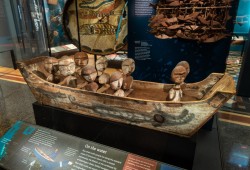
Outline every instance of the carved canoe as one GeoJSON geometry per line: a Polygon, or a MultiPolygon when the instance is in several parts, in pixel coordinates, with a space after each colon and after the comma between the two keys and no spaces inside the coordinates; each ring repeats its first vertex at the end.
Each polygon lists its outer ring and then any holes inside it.
{"type": "Polygon", "coordinates": [[[42,104],[60,108],[86,115],[123,123],[130,124],[142,127],[186,137],[190,137],[202,127],[217,111],[223,104],[235,94],[235,85],[232,77],[227,74],[213,73],[201,82],[186,84],[186,89],[184,95],[183,101],[179,102],[166,101],[167,93],[173,86],[173,84],[166,84],[150,82],[140,81],[135,80],[133,84],[133,91],[128,97],[120,97],[107,94],[91,92],[79,89],[62,86],[48,82],[33,73],[38,70],[43,61],[47,57],[39,57],[23,62],[19,62],[18,65],[20,70],[36,99],[36,100],[42,104]],[[197,94],[194,96],[199,96],[198,98],[186,97],[185,99],[185,94],[197,94]]]}

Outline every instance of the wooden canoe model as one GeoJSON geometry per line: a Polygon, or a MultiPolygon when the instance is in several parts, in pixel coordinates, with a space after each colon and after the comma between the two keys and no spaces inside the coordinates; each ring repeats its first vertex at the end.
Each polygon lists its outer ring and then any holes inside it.
{"type": "Polygon", "coordinates": [[[47,57],[38,57],[25,62],[18,63],[20,70],[36,99],[36,100],[42,104],[60,108],[86,115],[123,123],[130,124],[142,127],[186,137],[190,137],[202,127],[235,92],[235,85],[232,77],[227,74],[215,73],[210,74],[207,78],[200,82],[187,84],[184,93],[183,101],[178,102],[166,101],[169,89],[171,89],[175,84],[166,84],[150,82],[140,81],[135,80],[133,83],[133,91],[126,97],[113,96],[113,95],[87,91],[75,88],[67,87],[45,81],[34,73],[47,57]],[[197,98],[191,97],[184,94],[196,94],[197,98]]]}

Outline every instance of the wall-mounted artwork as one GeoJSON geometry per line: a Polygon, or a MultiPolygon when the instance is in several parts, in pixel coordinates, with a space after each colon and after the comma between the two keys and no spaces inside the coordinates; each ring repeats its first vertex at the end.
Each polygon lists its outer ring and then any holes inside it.
{"type": "Polygon", "coordinates": [[[191,40],[195,40],[200,42],[207,43],[215,42],[230,35],[230,33],[227,29],[227,21],[231,18],[229,14],[230,7],[230,1],[218,0],[205,1],[201,0],[186,0],[182,1],[176,0],[167,1],[163,0],[159,0],[153,7],[156,11],[156,15],[152,16],[150,20],[151,33],[155,35],[155,37],[162,39],[179,38],[191,40]]]}
{"type": "Polygon", "coordinates": [[[58,46],[68,44],[71,42],[65,34],[65,31],[63,30],[62,19],[63,11],[65,4],[68,1],[66,0],[44,0],[45,13],[46,17],[48,31],[49,37],[49,43],[50,47],[58,46]]]}
{"type": "Polygon", "coordinates": [[[129,2],[129,21],[128,56],[134,58],[136,65],[136,69],[133,75],[136,79],[158,82],[171,83],[171,72],[177,63],[183,60],[188,61],[191,69],[186,81],[189,82],[196,82],[202,80],[213,72],[218,72],[223,73],[226,67],[225,63],[228,56],[231,42],[231,36],[233,32],[233,21],[235,18],[238,4],[238,0],[231,1],[213,0],[155,0],[135,0],[129,2]]]}
{"type": "Polygon", "coordinates": [[[126,45],[127,39],[127,6],[128,0],[94,0],[88,1],[80,0],[76,1],[72,0],[68,0],[64,10],[63,18],[64,22],[64,26],[68,36],[76,45],[80,46],[82,51],[89,53],[100,55],[110,54],[115,52],[119,50],[126,45]]]}

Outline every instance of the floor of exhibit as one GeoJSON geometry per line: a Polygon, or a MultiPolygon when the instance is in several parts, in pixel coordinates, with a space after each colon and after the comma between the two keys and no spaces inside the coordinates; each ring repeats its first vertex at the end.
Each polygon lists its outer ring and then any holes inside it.
{"type": "MultiPolygon", "coordinates": [[[[213,136],[213,131],[203,131],[202,135],[198,136],[203,143],[202,147],[197,144],[197,146],[193,169],[200,169],[207,170],[216,169],[216,163],[221,163],[221,167],[226,170],[235,169],[246,169],[250,168],[249,162],[250,162],[250,115],[250,98],[244,98],[236,96],[231,99],[219,110],[215,120],[217,125],[214,129],[218,135],[213,136]],[[209,163],[201,158],[205,156],[214,159],[214,163],[209,163]],[[219,146],[215,146],[214,142],[219,141],[219,146]],[[209,138],[214,140],[207,140],[209,138]]],[[[2,136],[18,119],[35,125],[34,111],[33,113],[32,104],[35,100],[28,87],[21,76],[19,71],[4,67],[0,67],[0,136],[2,136]]]]}

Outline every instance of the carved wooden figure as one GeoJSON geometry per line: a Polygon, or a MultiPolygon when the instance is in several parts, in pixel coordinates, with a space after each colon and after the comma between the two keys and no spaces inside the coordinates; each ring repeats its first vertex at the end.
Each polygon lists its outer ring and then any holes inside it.
{"type": "Polygon", "coordinates": [[[84,52],[77,52],[76,54],[75,52],[74,59],[76,66],[76,72],[79,74],[77,75],[81,75],[81,71],[83,67],[85,67],[88,63],[88,55],[84,52]]]}
{"type": "Polygon", "coordinates": [[[127,96],[134,90],[130,89],[132,88],[133,81],[133,77],[129,75],[131,75],[134,72],[135,68],[135,63],[133,59],[129,58],[125,59],[122,63],[121,67],[123,74],[123,82],[122,89],[125,90],[125,94],[123,95],[127,96]]]}
{"type": "Polygon", "coordinates": [[[110,76],[109,74],[105,73],[101,75],[98,80],[98,83],[102,85],[107,84],[109,84],[110,76]]]}
{"type": "Polygon", "coordinates": [[[176,66],[180,66],[179,65],[184,67],[186,70],[186,76],[189,74],[190,70],[190,66],[188,62],[186,61],[180,61],[179,64],[178,62],[176,66]]]}
{"type": "Polygon", "coordinates": [[[68,76],[73,75],[75,71],[76,68],[74,60],[72,58],[64,56],[64,57],[60,59],[58,64],[59,68],[59,71],[60,75],[65,76],[65,77],[68,76]]]}
{"type": "MultiPolygon", "coordinates": [[[[187,84],[184,81],[181,85],[181,89],[183,93],[183,97],[188,98],[186,99],[190,99],[194,98],[196,99],[200,99],[202,98],[204,94],[200,91],[194,90],[196,89],[189,88],[187,84]]],[[[188,62],[186,61],[182,61],[180,62],[175,66],[181,66],[185,67],[186,71],[187,71],[186,74],[186,78],[190,71],[190,66],[188,62]]]]}
{"type": "Polygon", "coordinates": [[[133,88],[132,90],[133,81],[133,77],[132,76],[128,76],[124,75],[123,78],[123,82],[122,89],[124,90],[125,94],[125,96],[128,96],[131,92],[132,94],[133,88]]]}
{"type": "Polygon", "coordinates": [[[56,68],[58,65],[58,59],[57,59],[53,57],[50,57],[45,60],[44,61],[44,67],[45,69],[48,73],[53,74],[58,71],[56,68]]]}
{"type": "Polygon", "coordinates": [[[49,82],[58,83],[58,79],[56,78],[54,74],[58,71],[58,59],[57,59],[53,57],[49,57],[51,58],[46,58],[48,59],[44,60],[44,67],[45,71],[42,71],[42,75],[43,73],[45,77],[45,81],[46,80],[49,82]]]}
{"type": "Polygon", "coordinates": [[[117,96],[124,97],[125,96],[125,92],[121,89],[119,89],[112,95],[117,96]]]}
{"type": "Polygon", "coordinates": [[[96,63],[96,67],[98,76],[102,75],[104,71],[107,67],[108,65],[108,61],[106,57],[101,57],[97,59],[96,63]]]}
{"type": "Polygon", "coordinates": [[[123,82],[123,76],[121,72],[115,72],[111,74],[110,81],[111,89],[116,90],[121,89],[123,82]]]}
{"type": "Polygon", "coordinates": [[[84,79],[88,82],[94,82],[97,76],[97,72],[94,66],[91,66],[89,65],[85,67],[82,69],[82,75],[84,79]]]}
{"type": "Polygon", "coordinates": [[[88,84],[87,84],[84,89],[88,91],[97,92],[97,91],[99,87],[97,83],[96,82],[92,82],[88,84]]]}
{"type": "Polygon", "coordinates": [[[131,76],[123,76],[123,82],[122,89],[127,90],[131,89],[133,84],[133,77],[131,76]]]}
{"type": "MultiPolygon", "coordinates": [[[[188,62],[186,61],[180,61],[179,64],[178,62],[176,66],[183,66],[186,70],[186,75],[185,80],[190,71],[190,66],[188,62]]],[[[182,90],[186,87],[186,83],[184,81],[181,85],[182,90]]]]}
{"type": "Polygon", "coordinates": [[[135,69],[135,63],[133,59],[129,58],[125,59],[122,63],[122,71],[124,75],[129,75],[133,73],[135,69]]]}
{"type": "Polygon", "coordinates": [[[104,73],[98,78],[98,82],[102,87],[101,88],[97,90],[97,92],[102,93],[108,90],[110,87],[109,80],[110,82],[110,75],[106,73],[104,73]]]}
{"type": "Polygon", "coordinates": [[[89,59],[88,60],[88,55],[84,52],[77,52],[76,54],[75,52],[74,59],[76,66],[76,68],[75,75],[77,79],[77,88],[83,88],[86,84],[86,80],[81,76],[82,72],[82,69],[86,66],[87,66],[89,59]]]}
{"type": "Polygon", "coordinates": [[[77,78],[73,76],[72,76],[75,72],[75,64],[74,60],[71,57],[65,56],[59,60],[58,67],[59,71],[58,69],[57,75],[59,76],[60,80],[59,85],[72,87],[76,87],[77,83],[76,80],[77,78]]]}
{"type": "Polygon", "coordinates": [[[175,83],[174,87],[169,90],[169,92],[168,99],[172,101],[177,102],[181,101],[181,99],[183,96],[182,90],[180,84],[181,86],[182,82],[183,84],[186,77],[187,72],[185,68],[185,67],[178,65],[180,66],[176,66],[173,70],[171,74],[172,81],[175,83]]]}
{"type": "Polygon", "coordinates": [[[114,95],[124,96],[124,91],[120,88],[122,88],[123,80],[123,75],[122,73],[117,71],[117,72],[112,73],[110,79],[110,86],[113,91],[114,91],[114,95]]]}

